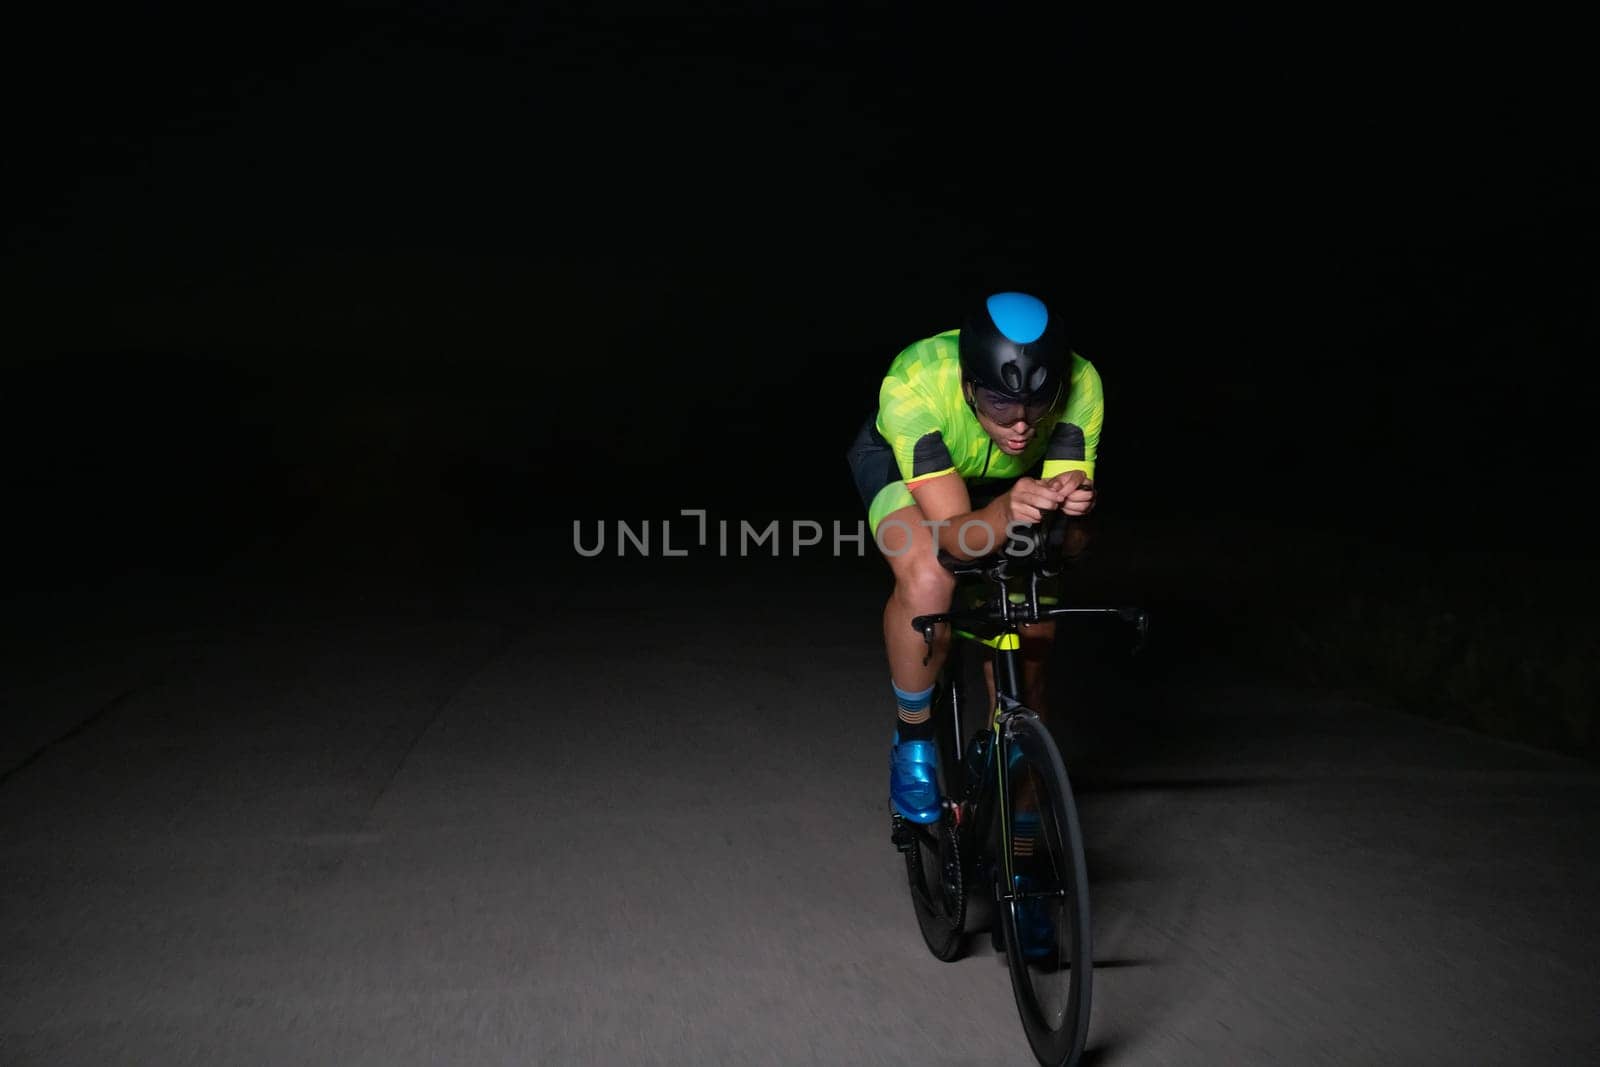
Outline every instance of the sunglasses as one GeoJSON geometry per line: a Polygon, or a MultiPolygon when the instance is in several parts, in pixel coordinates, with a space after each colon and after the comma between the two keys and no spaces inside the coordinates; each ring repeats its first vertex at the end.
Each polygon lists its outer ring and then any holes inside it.
{"type": "Polygon", "coordinates": [[[979,386],[974,388],[974,401],[979,413],[989,420],[1002,425],[1011,425],[1021,420],[1031,425],[1038,422],[1054,408],[1060,396],[1059,387],[1048,395],[1037,395],[1024,399],[1019,399],[979,386]]]}

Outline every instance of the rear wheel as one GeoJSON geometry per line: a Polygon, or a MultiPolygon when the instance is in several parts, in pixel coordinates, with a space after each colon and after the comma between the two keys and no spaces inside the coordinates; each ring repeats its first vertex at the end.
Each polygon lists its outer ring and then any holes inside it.
{"type": "Polygon", "coordinates": [[[896,814],[894,818],[897,843],[902,841],[909,887],[914,909],[923,938],[931,953],[940,960],[952,961],[962,956],[966,901],[959,842],[959,833],[953,807],[947,803],[939,821],[925,825],[913,824],[896,814]]]}
{"type": "MultiPolygon", "coordinates": [[[[911,898],[921,933],[931,953],[940,960],[953,961],[963,956],[967,898],[957,806],[945,798],[939,820],[930,824],[915,824],[894,813],[894,838],[904,855],[911,898]]],[[[948,661],[936,688],[934,717],[936,741],[940,754],[938,777],[942,797],[949,798],[961,772],[950,754],[954,747],[952,730],[950,665],[948,661]]]]}
{"type": "Polygon", "coordinates": [[[1016,1003],[1029,1043],[1041,1063],[1051,1065],[1077,1064],[1085,1047],[1089,1021],[1092,978],[1091,928],[1084,849],[1074,799],[1060,752],[1048,730],[1033,712],[1018,712],[1007,723],[1004,758],[1008,759],[1007,832],[1001,846],[1011,848],[1010,877],[1000,875],[999,914],[1016,1003]]]}

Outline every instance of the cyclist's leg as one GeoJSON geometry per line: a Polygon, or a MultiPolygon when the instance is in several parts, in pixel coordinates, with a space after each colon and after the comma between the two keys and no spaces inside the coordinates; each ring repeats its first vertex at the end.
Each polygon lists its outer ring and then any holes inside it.
{"type": "Polygon", "coordinates": [[[937,628],[932,649],[911,625],[914,616],[948,611],[955,583],[954,576],[939,563],[934,537],[912,495],[901,480],[891,449],[868,421],[849,449],[851,470],[868,515],[875,542],[893,572],[894,586],[883,610],[883,632],[892,690],[896,700],[897,728],[891,753],[890,797],[899,813],[916,822],[937,821],[939,812],[932,704],[933,690],[949,644],[948,627],[937,628]]]}
{"type": "MultiPolygon", "coordinates": [[[[1054,620],[1020,626],[1023,689],[1019,699],[1043,719],[1048,719],[1047,697],[1048,665],[1057,625],[1054,620]]],[[[993,708],[995,701],[995,684],[992,662],[986,658],[983,667],[989,695],[989,706],[993,708]]]]}
{"type": "MultiPolygon", "coordinates": [[[[1047,722],[1047,686],[1049,659],[1056,632],[1055,620],[1020,626],[1022,691],[1021,702],[1047,722]]],[[[1022,817],[1015,829],[1013,843],[1019,855],[1031,854],[1032,843],[1029,827],[1036,824],[1029,818],[1037,809],[1037,802],[1028,783],[1024,781],[1015,802],[1022,817]]],[[[983,668],[991,709],[995,706],[995,680],[992,660],[985,658],[983,668]]]]}
{"type": "Polygon", "coordinates": [[[916,822],[932,822],[939,817],[938,756],[933,718],[934,687],[950,645],[947,625],[935,629],[932,648],[912,625],[914,616],[948,611],[955,585],[954,575],[939,563],[933,533],[922,521],[922,512],[913,504],[890,511],[877,526],[875,538],[894,575],[894,586],[883,611],[883,631],[892,687],[897,702],[897,726],[891,753],[891,799],[899,813],[916,822]]]}
{"type": "Polygon", "coordinates": [[[877,526],[876,540],[894,575],[894,587],[886,603],[883,616],[884,635],[891,676],[898,688],[921,692],[934,684],[949,646],[949,627],[936,628],[932,650],[911,622],[918,615],[948,612],[955,586],[955,576],[939,562],[932,530],[924,524],[921,510],[914,504],[890,512],[877,526]]]}
{"type": "MultiPolygon", "coordinates": [[[[1016,888],[1021,892],[1037,888],[1032,875],[1036,854],[1040,846],[1042,799],[1037,776],[1012,765],[1010,809],[1012,813],[1009,834],[1013,868],[1017,873],[1016,888]]],[[[1047,723],[1047,681],[1049,658],[1055,635],[1055,621],[1050,621],[1021,627],[1021,648],[1022,702],[1047,723]]],[[[1047,954],[1047,948],[1055,939],[1054,922],[1038,900],[1030,899],[1019,905],[1016,918],[1024,952],[1031,958],[1047,954]]],[[[1013,758],[1019,753],[1013,748],[1013,758]]]]}
{"type": "Polygon", "coordinates": [[[1056,624],[1053,620],[1021,627],[1021,649],[1023,660],[1023,702],[1044,720],[1048,721],[1047,696],[1047,669],[1051,650],[1055,638],[1056,624]]]}
{"type": "Polygon", "coordinates": [[[916,615],[948,611],[955,583],[954,576],[939,563],[933,533],[923,521],[923,514],[902,479],[890,445],[876,430],[871,417],[863,425],[848,450],[848,461],[876,544],[893,572],[895,586],[885,606],[883,620],[886,651],[893,684],[903,691],[920,692],[929,688],[937,677],[948,642],[948,628],[939,626],[931,656],[925,665],[922,661],[928,650],[921,636],[910,625],[916,615]]]}

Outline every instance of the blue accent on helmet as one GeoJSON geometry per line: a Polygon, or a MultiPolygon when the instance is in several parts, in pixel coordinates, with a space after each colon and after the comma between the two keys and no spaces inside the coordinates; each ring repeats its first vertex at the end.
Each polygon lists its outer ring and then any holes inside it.
{"type": "Polygon", "coordinates": [[[974,302],[964,317],[959,332],[958,352],[964,378],[1008,398],[1050,400],[1059,399],[1069,378],[1072,358],[1065,333],[1067,326],[1060,315],[1051,316],[1041,299],[1019,291],[1000,291],[974,302]]]}
{"type": "Polygon", "coordinates": [[[1017,344],[1027,344],[1036,340],[1044,333],[1048,320],[1048,310],[1040,300],[1028,294],[1017,292],[1000,292],[987,297],[987,309],[994,324],[1006,338],[1017,344]]]}

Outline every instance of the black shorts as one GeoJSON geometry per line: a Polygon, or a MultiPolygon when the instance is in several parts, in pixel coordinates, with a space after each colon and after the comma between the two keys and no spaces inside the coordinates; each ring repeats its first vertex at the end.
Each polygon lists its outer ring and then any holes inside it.
{"type": "Polygon", "coordinates": [[[869,416],[848,448],[847,457],[853,478],[864,509],[868,509],[880,491],[901,478],[890,444],[875,428],[876,416],[869,416]]]}

